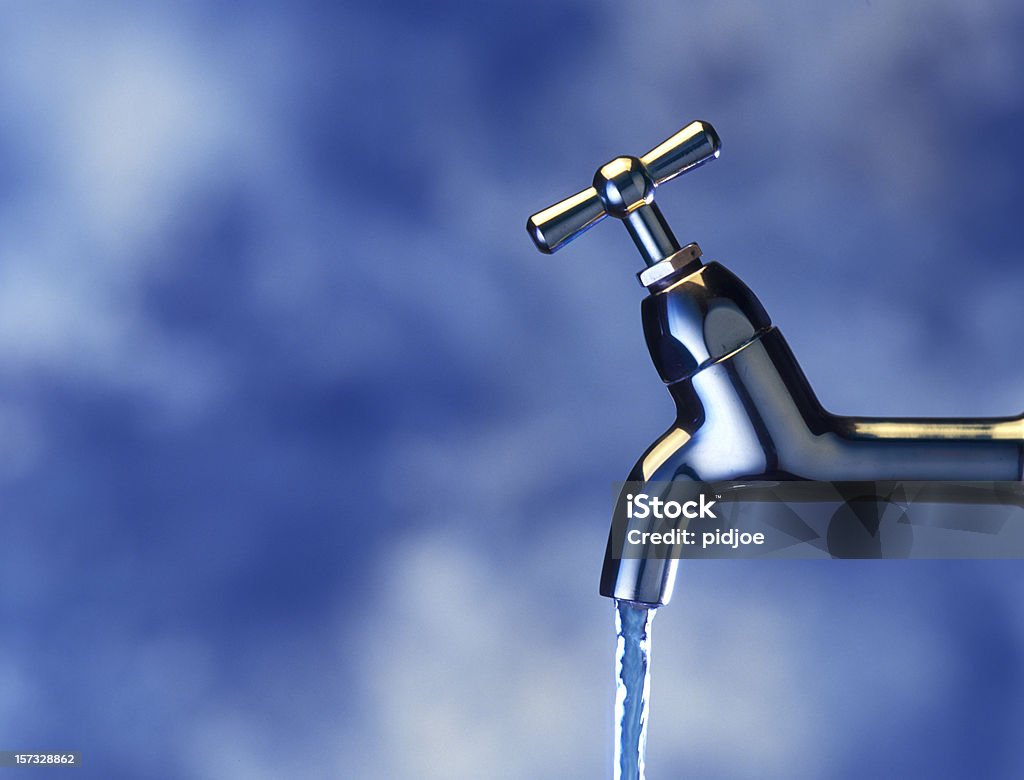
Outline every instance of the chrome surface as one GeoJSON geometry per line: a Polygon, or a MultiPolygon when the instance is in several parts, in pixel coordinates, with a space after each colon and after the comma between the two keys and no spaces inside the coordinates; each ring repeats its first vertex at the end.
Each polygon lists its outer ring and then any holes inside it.
{"type": "Polygon", "coordinates": [[[643,329],[650,354],[663,381],[667,383],[677,382],[691,375],[701,367],[728,355],[771,327],[771,320],[756,297],[738,278],[717,262],[712,262],[671,283],[661,292],[647,297],[641,305],[643,329]]]}
{"type": "Polygon", "coordinates": [[[679,251],[680,246],[656,204],[650,203],[631,212],[625,219],[626,228],[648,266],[652,266],[679,251]]]}
{"type": "MultiPolygon", "coordinates": [[[[599,169],[591,187],[529,218],[527,227],[540,251],[551,253],[608,215],[622,219],[649,267],[637,275],[650,293],[641,306],[644,333],[653,362],[678,407],[675,423],[644,452],[625,481],[632,482],[767,480],[863,481],[1012,481],[1024,479],[1024,416],[986,419],[889,419],[844,417],[830,414],[819,403],[780,332],[774,326],[757,298],[739,279],[717,262],[701,266],[699,247],[691,243],[681,250],[653,200],[654,187],[717,156],[721,141],[709,123],[694,122],[640,158],[620,157],[599,169]]],[[[651,606],[668,603],[675,581],[678,559],[615,559],[610,539],[599,588],[604,596],[651,606]]]]}
{"type": "MultiPolygon", "coordinates": [[[[831,414],[822,407],[783,337],[748,288],[718,263],[711,263],[644,300],[641,313],[650,354],[676,405],[678,415],[673,425],[643,453],[626,479],[633,482],[760,480],[873,481],[894,480],[1020,481],[1024,462],[1024,416],[986,419],[887,419],[844,417],[831,414]]],[[[652,605],[666,604],[672,596],[678,560],[614,559],[608,546],[601,578],[602,595],[652,605]]]]}
{"type": "Polygon", "coordinates": [[[646,264],[651,266],[678,251],[680,247],[653,199],[656,186],[719,156],[720,140],[712,125],[696,120],[641,157],[619,157],[601,167],[595,175],[592,186],[531,216],[527,223],[527,229],[539,250],[551,254],[608,215],[623,220],[646,264]]]}
{"type": "Polygon", "coordinates": [[[679,274],[684,275],[700,267],[699,260],[703,253],[697,243],[691,243],[652,266],[646,268],[637,275],[639,282],[653,292],[667,287],[679,274]]]}

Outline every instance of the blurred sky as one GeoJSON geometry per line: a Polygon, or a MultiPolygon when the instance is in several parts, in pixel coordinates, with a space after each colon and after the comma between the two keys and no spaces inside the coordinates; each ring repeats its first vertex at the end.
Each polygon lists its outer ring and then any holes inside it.
{"type": "MultiPolygon", "coordinates": [[[[780,325],[824,404],[840,414],[1007,415],[1024,407],[1022,256],[1024,12],[1016,2],[805,2],[778,8],[754,1],[385,3],[3,3],[0,17],[0,750],[81,750],[85,777],[280,778],[596,778],[610,773],[612,606],[596,593],[613,483],[672,418],[672,406],[647,358],[638,317],[637,257],[624,230],[604,224],[553,258],[536,254],[522,226],[528,214],[586,185],[599,164],[622,153],[640,154],[695,117],[712,121],[724,139],[722,159],[658,192],[673,229],[744,278],[780,325]]],[[[655,625],[650,777],[1021,776],[1024,717],[1024,568],[1015,562],[691,562],[655,625]]]]}

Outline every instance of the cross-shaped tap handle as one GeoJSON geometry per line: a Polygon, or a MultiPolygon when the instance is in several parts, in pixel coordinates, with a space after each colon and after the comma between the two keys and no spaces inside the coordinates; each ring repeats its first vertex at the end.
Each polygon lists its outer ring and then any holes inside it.
{"type": "Polygon", "coordinates": [[[527,228],[536,245],[542,252],[551,253],[609,215],[623,220],[646,263],[650,266],[678,251],[680,247],[654,201],[654,190],[656,186],[717,157],[720,150],[720,138],[708,122],[694,121],[640,158],[619,157],[601,167],[595,175],[592,186],[529,217],[527,228]]]}

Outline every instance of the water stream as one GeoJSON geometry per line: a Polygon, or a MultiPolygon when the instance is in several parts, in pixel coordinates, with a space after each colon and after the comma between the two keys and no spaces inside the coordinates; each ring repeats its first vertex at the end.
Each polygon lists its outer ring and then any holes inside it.
{"type": "Polygon", "coordinates": [[[630,602],[616,601],[616,668],[614,780],[644,780],[650,688],[650,631],[655,611],[630,602]]]}

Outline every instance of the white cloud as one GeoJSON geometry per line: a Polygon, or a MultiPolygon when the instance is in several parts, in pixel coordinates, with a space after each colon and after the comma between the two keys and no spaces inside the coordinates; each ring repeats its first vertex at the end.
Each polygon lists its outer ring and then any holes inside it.
{"type": "Polygon", "coordinates": [[[221,58],[185,34],[174,18],[139,19],[95,9],[81,14],[41,14],[18,20],[16,35],[9,33],[0,52],[5,87],[20,110],[8,112],[15,155],[28,172],[0,215],[0,255],[4,260],[0,283],[0,358],[10,371],[41,372],[108,389],[137,394],[153,403],[155,419],[191,419],[222,394],[227,379],[215,356],[197,344],[174,343],[160,328],[144,297],[144,285],[153,280],[169,238],[181,224],[196,195],[247,156],[244,128],[261,126],[256,106],[232,85],[236,77],[221,58]]]}

